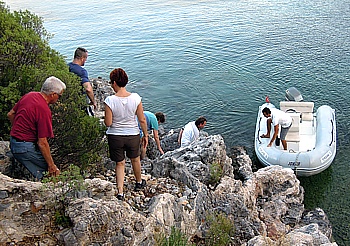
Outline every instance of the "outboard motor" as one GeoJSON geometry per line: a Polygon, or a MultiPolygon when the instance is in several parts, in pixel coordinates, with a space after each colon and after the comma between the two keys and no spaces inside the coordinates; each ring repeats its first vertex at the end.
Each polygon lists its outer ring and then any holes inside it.
{"type": "Polygon", "coordinates": [[[286,90],[286,92],[285,97],[286,101],[294,101],[299,102],[303,101],[303,98],[301,94],[295,87],[292,87],[286,90]]]}

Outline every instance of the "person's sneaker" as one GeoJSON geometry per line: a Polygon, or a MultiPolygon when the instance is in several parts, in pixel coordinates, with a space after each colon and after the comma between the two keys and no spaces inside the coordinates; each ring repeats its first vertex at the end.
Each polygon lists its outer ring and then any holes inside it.
{"type": "Polygon", "coordinates": [[[141,183],[136,182],[135,186],[134,191],[139,191],[143,189],[146,185],[146,180],[142,179],[141,183]]]}
{"type": "Polygon", "coordinates": [[[124,195],[122,194],[118,194],[117,197],[118,200],[123,201],[124,199],[124,195]]]}

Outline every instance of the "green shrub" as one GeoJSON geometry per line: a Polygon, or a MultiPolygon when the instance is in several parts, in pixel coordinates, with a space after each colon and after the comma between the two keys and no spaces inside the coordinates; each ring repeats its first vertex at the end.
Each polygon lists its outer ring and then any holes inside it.
{"type": "Polygon", "coordinates": [[[99,161],[101,151],[105,151],[102,140],[104,133],[104,129],[96,118],[88,117],[82,110],[86,104],[85,96],[81,94],[81,87],[80,82],[76,76],[68,71],[68,67],[63,57],[56,51],[50,48],[48,41],[51,37],[44,28],[42,19],[28,11],[15,11],[12,13],[0,0],[0,102],[0,123],[3,127],[0,130],[0,137],[5,140],[8,140],[11,126],[7,114],[21,97],[25,94],[31,91],[39,91],[46,78],[50,76],[55,76],[61,79],[66,84],[67,88],[59,102],[54,105],[50,105],[53,117],[53,127],[55,138],[49,140],[53,157],[60,169],[65,168],[69,163],[73,163],[83,169],[85,169],[99,161]]]}
{"type": "Polygon", "coordinates": [[[81,175],[79,167],[74,165],[70,165],[67,170],[62,172],[59,176],[55,177],[51,177],[47,176],[41,181],[44,183],[42,192],[54,195],[53,196],[53,200],[48,201],[48,207],[53,208],[54,212],[54,218],[56,225],[65,227],[69,227],[71,224],[70,219],[65,214],[65,210],[67,206],[70,199],[74,199],[76,193],[82,191],[86,189],[83,176],[81,175]]]}
{"type": "Polygon", "coordinates": [[[207,235],[205,239],[205,245],[212,246],[223,246],[234,245],[232,244],[233,242],[232,237],[234,236],[235,230],[233,220],[231,221],[227,215],[222,213],[215,213],[211,214],[208,214],[206,217],[207,220],[209,225],[209,229],[206,231],[207,235]]]}
{"type": "Polygon", "coordinates": [[[55,138],[49,140],[52,151],[54,157],[57,161],[56,162],[64,166],[69,163],[73,163],[84,170],[88,169],[90,165],[94,164],[99,161],[102,153],[106,151],[102,140],[104,135],[105,129],[100,123],[98,118],[88,116],[83,109],[85,108],[85,99],[81,93],[80,83],[75,75],[70,73],[57,76],[63,79],[66,83],[67,88],[63,95],[58,103],[51,105],[53,117],[53,123],[55,138]]]}
{"type": "Polygon", "coordinates": [[[27,11],[16,11],[11,13],[4,3],[0,1],[0,91],[0,99],[2,103],[0,106],[0,124],[4,126],[0,130],[1,136],[8,138],[10,123],[7,119],[7,113],[22,96],[27,93],[38,88],[38,84],[42,84],[49,73],[47,71],[53,70],[57,66],[57,70],[62,69],[62,65],[65,64],[64,60],[53,50],[48,45],[49,36],[43,26],[42,18],[39,17],[27,11]],[[57,62],[60,58],[62,62],[57,62]]]}
{"type": "Polygon", "coordinates": [[[211,185],[215,185],[219,182],[221,178],[223,173],[223,169],[221,165],[218,163],[212,163],[209,168],[210,168],[210,173],[209,184],[211,185]]]}
{"type": "Polygon", "coordinates": [[[181,230],[174,227],[172,227],[171,230],[171,234],[167,237],[163,234],[158,234],[158,236],[156,238],[156,245],[159,246],[189,246],[194,245],[188,242],[188,239],[185,234],[181,232],[181,230]]]}

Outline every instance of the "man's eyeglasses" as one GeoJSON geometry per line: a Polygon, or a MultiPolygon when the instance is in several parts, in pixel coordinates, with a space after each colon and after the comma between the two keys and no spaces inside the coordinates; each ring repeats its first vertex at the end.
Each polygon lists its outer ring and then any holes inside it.
{"type": "Polygon", "coordinates": [[[59,100],[62,96],[62,94],[54,93],[57,94],[59,100]]]}

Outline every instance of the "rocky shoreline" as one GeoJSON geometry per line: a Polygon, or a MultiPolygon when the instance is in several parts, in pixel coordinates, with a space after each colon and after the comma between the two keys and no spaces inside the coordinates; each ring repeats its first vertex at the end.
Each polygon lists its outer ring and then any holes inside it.
{"type": "MultiPolygon", "coordinates": [[[[43,193],[43,183],[14,179],[19,172],[18,165],[12,160],[8,142],[0,142],[0,245],[150,245],[156,245],[156,235],[160,233],[169,234],[172,228],[176,227],[186,234],[194,244],[203,242],[208,235],[209,222],[207,215],[220,213],[225,215],[232,223],[234,230],[230,245],[338,245],[332,239],[332,228],[327,216],[321,208],[306,212],[303,203],[304,191],[293,171],[276,166],[263,168],[253,172],[251,160],[242,146],[234,148],[229,157],[223,138],[219,135],[203,135],[196,141],[186,148],[178,148],[177,143],[178,128],[161,133],[161,142],[165,154],[160,157],[151,138],[148,159],[142,161],[143,178],[147,179],[147,187],[141,192],[133,192],[134,180],[130,163],[126,166],[125,201],[117,200],[114,168],[115,164],[105,156],[100,172],[86,177],[85,182],[87,189],[67,199],[66,215],[70,218],[71,226],[66,228],[57,227],[51,222],[55,211],[48,205],[54,196],[50,193],[43,193]],[[223,172],[219,179],[213,182],[211,168],[218,164],[223,172]]],[[[109,89],[104,80],[96,78],[93,82],[99,103],[99,112],[102,112],[102,102],[109,89]]]]}

